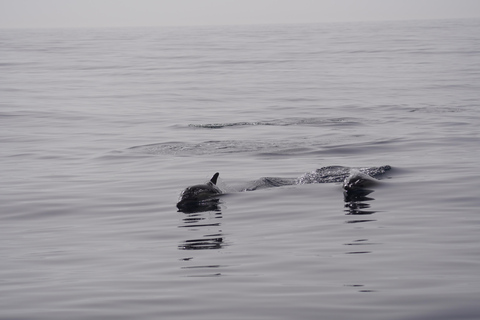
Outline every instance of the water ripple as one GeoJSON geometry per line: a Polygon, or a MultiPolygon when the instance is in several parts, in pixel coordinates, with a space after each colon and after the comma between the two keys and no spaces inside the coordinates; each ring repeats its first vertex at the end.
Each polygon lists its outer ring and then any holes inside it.
{"type": "Polygon", "coordinates": [[[197,124],[190,124],[189,127],[208,129],[219,129],[231,127],[261,126],[287,126],[304,125],[317,126],[336,125],[355,125],[359,124],[359,121],[352,118],[333,118],[329,119],[321,118],[288,118],[286,119],[278,119],[266,121],[241,122],[223,123],[197,124]]]}

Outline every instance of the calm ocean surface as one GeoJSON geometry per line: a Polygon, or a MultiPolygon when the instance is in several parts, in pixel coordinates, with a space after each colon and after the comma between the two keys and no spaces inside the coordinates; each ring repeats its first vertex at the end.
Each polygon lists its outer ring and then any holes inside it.
{"type": "Polygon", "coordinates": [[[437,319],[480,319],[480,20],[419,21],[301,25],[105,29],[0,30],[0,258],[0,319],[437,319]],[[369,196],[354,202],[345,198],[340,183],[301,184],[241,192],[261,177],[297,178],[316,169],[335,165],[359,168],[388,165],[393,167],[369,196]],[[176,205],[181,191],[187,186],[205,182],[218,170],[220,177],[219,186],[226,192],[215,209],[197,212],[178,212],[176,205]]]}

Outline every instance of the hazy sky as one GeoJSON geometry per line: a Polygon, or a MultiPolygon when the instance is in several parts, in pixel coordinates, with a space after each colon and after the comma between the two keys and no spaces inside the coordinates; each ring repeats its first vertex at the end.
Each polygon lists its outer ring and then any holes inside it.
{"type": "Polygon", "coordinates": [[[316,23],[320,22],[421,19],[458,18],[480,17],[480,0],[0,0],[0,28],[37,27],[93,27],[187,25],[252,24],[275,23],[316,23]]]}

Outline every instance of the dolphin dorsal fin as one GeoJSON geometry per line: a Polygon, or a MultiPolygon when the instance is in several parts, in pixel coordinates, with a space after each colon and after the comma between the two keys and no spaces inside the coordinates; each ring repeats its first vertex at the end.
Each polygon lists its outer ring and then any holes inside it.
{"type": "Polygon", "coordinates": [[[219,173],[218,172],[214,174],[210,181],[211,182],[216,185],[218,176],[219,176],[219,173]]]}

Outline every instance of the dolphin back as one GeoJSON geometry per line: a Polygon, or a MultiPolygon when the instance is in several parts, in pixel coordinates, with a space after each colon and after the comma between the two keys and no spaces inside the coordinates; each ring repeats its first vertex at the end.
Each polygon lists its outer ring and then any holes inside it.
{"type": "Polygon", "coordinates": [[[211,201],[215,202],[214,197],[223,193],[216,185],[219,174],[218,172],[213,175],[210,181],[205,184],[196,185],[188,187],[182,192],[180,201],[177,204],[177,208],[182,209],[189,207],[196,207],[201,206],[205,204],[209,204],[211,201]]]}

